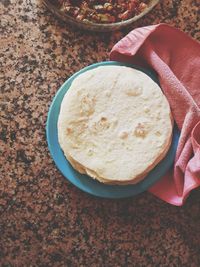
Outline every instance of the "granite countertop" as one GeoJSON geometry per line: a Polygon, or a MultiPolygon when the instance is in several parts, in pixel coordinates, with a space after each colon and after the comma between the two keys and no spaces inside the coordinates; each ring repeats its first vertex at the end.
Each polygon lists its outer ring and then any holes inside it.
{"type": "Polygon", "coordinates": [[[200,189],[194,190],[183,207],[174,207],[158,199],[146,192],[136,197],[122,200],[109,200],[96,198],[80,191],[66,180],[55,166],[48,151],[45,134],[45,125],[49,106],[56,92],[62,83],[72,74],[81,68],[92,63],[108,59],[108,54],[113,45],[123,36],[134,27],[162,22],[168,23],[181,29],[196,39],[200,39],[200,23],[198,14],[199,0],[162,0],[151,13],[127,29],[119,32],[93,34],[71,29],[57,19],[48,11],[44,8],[40,0],[25,1],[1,0],[0,5],[1,30],[0,49],[1,108],[0,147],[1,151],[0,174],[0,267],[19,266],[29,266],[74,266],[81,267],[162,266],[200,267],[200,189]]]}

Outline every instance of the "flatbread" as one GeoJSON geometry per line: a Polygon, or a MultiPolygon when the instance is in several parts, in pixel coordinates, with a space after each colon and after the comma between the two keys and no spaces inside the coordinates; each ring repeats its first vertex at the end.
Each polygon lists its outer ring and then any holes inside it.
{"type": "Polygon", "coordinates": [[[72,83],[69,89],[63,99],[58,120],[58,137],[60,145],[66,157],[75,169],[80,172],[87,174],[103,183],[114,184],[132,184],[136,183],[145,177],[148,172],[166,155],[171,143],[173,125],[170,108],[167,100],[160,88],[151,78],[142,72],[128,67],[120,66],[102,66],[85,72],[77,77],[72,83]]]}

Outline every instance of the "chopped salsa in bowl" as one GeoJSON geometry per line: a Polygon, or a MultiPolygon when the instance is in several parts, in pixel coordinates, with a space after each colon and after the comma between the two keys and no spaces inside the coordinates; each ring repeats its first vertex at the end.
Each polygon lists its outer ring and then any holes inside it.
{"type": "Polygon", "coordinates": [[[141,18],[148,13],[158,4],[160,0],[95,0],[86,0],[82,1],[78,0],[42,0],[43,4],[56,16],[65,22],[72,27],[76,27],[80,29],[98,32],[105,32],[118,30],[131,24],[141,18]]]}
{"type": "Polygon", "coordinates": [[[103,24],[108,23],[114,23],[124,21],[129,19],[143,12],[143,10],[147,8],[150,1],[148,0],[118,0],[86,0],[82,1],[78,0],[57,0],[53,1],[59,8],[63,12],[68,15],[80,21],[86,22],[101,23],[103,24]]]}

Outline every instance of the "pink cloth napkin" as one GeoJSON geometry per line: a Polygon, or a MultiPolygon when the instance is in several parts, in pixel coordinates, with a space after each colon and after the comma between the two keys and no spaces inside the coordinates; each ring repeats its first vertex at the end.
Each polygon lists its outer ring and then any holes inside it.
{"type": "Polygon", "coordinates": [[[200,44],[179,30],[165,24],[160,24],[136,29],[132,31],[114,46],[110,54],[110,60],[132,63],[144,67],[152,69],[157,73],[161,87],[169,102],[173,116],[181,132],[180,138],[177,150],[174,168],[167,173],[162,179],[149,189],[150,192],[167,202],[181,207],[192,189],[200,186],[200,44]]]}

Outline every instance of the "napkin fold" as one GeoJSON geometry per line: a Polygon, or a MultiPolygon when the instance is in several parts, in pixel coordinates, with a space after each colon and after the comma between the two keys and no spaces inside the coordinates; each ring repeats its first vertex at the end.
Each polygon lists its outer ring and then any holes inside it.
{"type": "Polygon", "coordinates": [[[169,102],[174,119],[181,133],[176,154],[174,167],[160,180],[155,185],[148,190],[161,199],[174,205],[181,206],[184,202],[192,189],[200,186],[200,44],[179,30],[166,24],[155,25],[139,28],[132,31],[115,45],[111,51],[110,56],[111,60],[135,64],[153,70],[157,73],[161,87],[169,102]]]}

